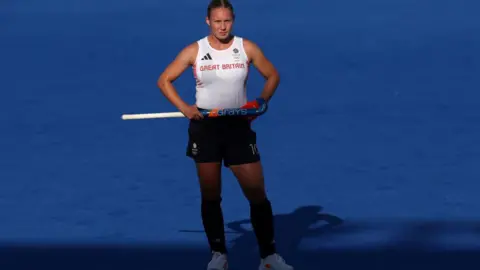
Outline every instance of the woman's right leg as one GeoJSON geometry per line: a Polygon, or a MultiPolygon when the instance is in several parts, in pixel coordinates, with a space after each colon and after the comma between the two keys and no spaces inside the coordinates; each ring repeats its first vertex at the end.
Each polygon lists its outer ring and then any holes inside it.
{"type": "Polygon", "coordinates": [[[209,162],[205,163],[196,163],[197,173],[200,185],[201,199],[201,215],[203,224],[208,241],[212,252],[217,252],[225,254],[227,253],[225,240],[224,223],[223,215],[221,205],[222,198],[221,193],[221,163],[217,162],[209,162]]]}
{"type": "Polygon", "coordinates": [[[196,165],[201,194],[201,217],[204,228],[212,254],[212,258],[207,267],[207,270],[224,270],[228,269],[224,228],[224,222],[221,205],[222,198],[221,191],[222,151],[220,141],[218,137],[218,121],[205,119],[200,121],[191,121],[188,129],[189,139],[187,149],[187,155],[193,159],[196,165]]]}

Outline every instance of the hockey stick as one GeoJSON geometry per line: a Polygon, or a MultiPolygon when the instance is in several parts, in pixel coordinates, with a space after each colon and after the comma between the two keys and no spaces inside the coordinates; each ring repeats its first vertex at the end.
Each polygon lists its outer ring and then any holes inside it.
{"type": "MultiPolygon", "coordinates": [[[[212,118],[219,117],[244,116],[259,116],[263,114],[267,111],[268,107],[267,103],[263,103],[261,107],[257,109],[253,108],[248,109],[242,108],[232,108],[220,109],[200,110],[204,117],[212,118]]],[[[164,113],[156,113],[134,114],[123,114],[122,117],[123,120],[154,119],[161,118],[179,118],[186,117],[180,112],[166,112],[164,113]]]]}

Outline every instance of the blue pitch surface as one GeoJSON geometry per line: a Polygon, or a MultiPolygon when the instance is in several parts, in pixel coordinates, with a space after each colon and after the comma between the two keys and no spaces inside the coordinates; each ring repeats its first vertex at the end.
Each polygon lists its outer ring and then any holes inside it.
{"type": "MultiPolygon", "coordinates": [[[[281,254],[298,269],[429,269],[474,268],[480,249],[480,22],[478,1],[413,0],[321,1],[261,1],[244,0],[233,2],[238,13],[234,33],[256,41],[282,74],[282,82],[266,114],[255,122],[266,175],[268,191],[276,217],[278,247],[281,254]]],[[[183,46],[208,34],[204,19],[207,2],[190,0],[164,1],[51,0],[47,1],[3,1],[0,5],[1,131],[0,150],[0,244],[0,269],[32,269],[40,266],[51,269],[204,269],[209,257],[199,212],[200,197],[194,167],[185,154],[187,120],[183,119],[121,121],[120,114],[175,111],[156,87],[156,78],[183,46]]],[[[230,171],[224,170],[223,206],[233,270],[256,269],[258,262],[255,239],[248,223],[249,207],[230,171]]],[[[194,100],[194,79],[188,70],[175,84],[180,94],[190,103],[194,100]]],[[[250,99],[259,95],[263,80],[254,70],[248,85],[250,99]]]]}

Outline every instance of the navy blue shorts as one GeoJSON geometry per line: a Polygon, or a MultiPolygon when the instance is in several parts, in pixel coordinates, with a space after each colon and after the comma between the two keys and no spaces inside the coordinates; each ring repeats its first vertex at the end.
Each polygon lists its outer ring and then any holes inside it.
{"type": "Polygon", "coordinates": [[[196,162],[200,163],[209,162],[223,162],[225,167],[232,165],[238,165],[255,162],[260,160],[260,155],[257,146],[256,132],[250,128],[251,126],[247,119],[238,117],[220,117],[216,118],[206,118],[199,120],[190,120],[188,131],[188,141],[186,155],[191,158],[196,162]]]}

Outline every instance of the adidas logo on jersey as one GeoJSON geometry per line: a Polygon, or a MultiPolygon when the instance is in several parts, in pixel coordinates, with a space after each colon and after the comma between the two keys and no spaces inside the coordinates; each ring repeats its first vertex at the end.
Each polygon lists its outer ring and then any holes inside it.
{"type": "Polygon", "coordinates": [[[212,58],[208,52],[201,60],[212,60],[212,58]]]}

